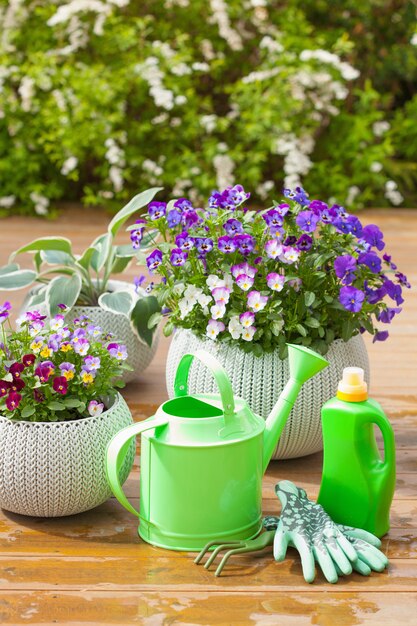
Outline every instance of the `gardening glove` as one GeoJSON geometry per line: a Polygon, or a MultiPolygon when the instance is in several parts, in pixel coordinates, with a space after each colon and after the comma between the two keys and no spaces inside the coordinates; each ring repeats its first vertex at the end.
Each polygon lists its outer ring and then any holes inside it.
{"type": "MultiPolygon", "coordinates": [[[[321,506],[308,500],[306,493],[289,481],[281,481],[275,489],[282,505],[281,518],[275,518],[277,526],[274,542],[274,556],[277,561],[284,561],[288,545],[295,547],[300,554],[304,577],[307,582],[313,582],[315,575],[315,560],[319,564],[327,580],[332,583],[337,582],[339,575],[350,574],[353,569],[364,575],[369,575],[372,569],[382,571],[389,561],[376,547],[381,544],[378,539],[365,531],[335,524],[321,506]]],[[[263,522],[266,528],[271,529],[275,519],[270,517],[263,522]]]]}

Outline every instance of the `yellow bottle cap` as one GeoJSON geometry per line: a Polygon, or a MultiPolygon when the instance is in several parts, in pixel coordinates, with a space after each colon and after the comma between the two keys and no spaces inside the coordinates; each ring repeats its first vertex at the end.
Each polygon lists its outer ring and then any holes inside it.
{"type": "Polygon", "coordinates": [[[358,402],[366,400],[368,396],[367,389],[367,384],[364,379],[364,369],[357,367],[348,367],[343,370],[342,380],[339,383],[337,393],[337,398],[350,402],[358,402]]]}

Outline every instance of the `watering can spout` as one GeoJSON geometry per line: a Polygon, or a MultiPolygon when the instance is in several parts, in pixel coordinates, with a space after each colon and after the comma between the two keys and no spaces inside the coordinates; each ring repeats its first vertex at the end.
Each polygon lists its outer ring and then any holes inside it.
{"type": "Polygon", "coordinates": [[[263,459],[263,471],[265,472],[273,454],[292,408],[296,400],[301,387],[306,381],[314,376],[323,369],[329,365],[328,361],[320,355],[312,350],[302,346],[288,344],[290,378],[283,390],[278,400],[267,419],[264,434],[263,459]]]}

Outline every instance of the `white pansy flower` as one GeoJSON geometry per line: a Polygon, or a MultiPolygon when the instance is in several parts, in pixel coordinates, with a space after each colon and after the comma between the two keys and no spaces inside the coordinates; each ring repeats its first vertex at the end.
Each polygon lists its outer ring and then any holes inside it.
{"type": "Polygon", "coordinates": [[[197,287],[191,284],[186,286],[186,288],[183,295],[184,297],[185,298],[193,302],[193,306],[197,301],[197,298],[203,293],[201,288],[197,287]]]}
{"type": "Polygon", "coordinates": [[[193,301],[186,298],[182,298],[178,303],[179,308],[180,312],[180,317],[181,319],[185,319],[192,311],[194,307],[196,301],[193,301]]]}
{"type": "Polygon", "coordinates": [[[211,303],[213,299],[212,296],[203,293],[198,296],[197,295],[197,299],[198,305],[199,303],[201,307],[205,308],[211,303]]]}
{"type": "Polygon", "coordinates": [[[256,331],[256,328],[252,326],[243,329],[242,335],[242,339],[245,341],[252,341],[254,335],[256,331]]]}
{"type": "Polygon", "coordinates": [[[239,339],[241,336],[244,330],[242,325],[240,324],[238,316],[233,316],[230,320],[230,321],[228,325],[228,330],[233,339],[239,339]]]}
{"type": "Polygon", "coordinates": [[[212,292],[213,290],[214,289],[218,287],[222,287],[226,286],[225,281],[216,275],[210,274],[206,280],[206,284],[212,292]]]}
{"type": "Polygon", "coordinates": [[[219,302],[215,304],[210,308],[210,311],[212,318],[216,320],[221,318],[224,316],[226,311],[226,307],[224,303],[220,302],[219,302]]]}
{"type": "Polygon", "coordinates": [[[233,291],[234,282],[233,279],[232,275],[228,273],[225,273],[223,277],[224,285],[225,287],[231,291],[233,291]]]}
{"type": "Polygon", "coordinates": [[[376,161],[371,164],[370,169],[371,172],[378,173],[383,170],[383,165],[379,162],[376,161]]]}
{"type": "Polygon", "coordinates": [[[172,291],[175,295],[180,295],[184,292],[185,288],[185,287],[184,283],[178,283],[174,285],[172,291]]]}
{"type": "Polygon", "coordinates": [[[382,120],[383,121],[378,121],[373,124],[372,128],[373,132],[376,137],[380,137],[391,128],[389,122],[382,120]]]}

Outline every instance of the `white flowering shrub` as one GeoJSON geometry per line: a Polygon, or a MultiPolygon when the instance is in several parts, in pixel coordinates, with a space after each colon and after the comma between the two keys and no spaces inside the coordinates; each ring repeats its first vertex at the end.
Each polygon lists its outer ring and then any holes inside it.
{"type": "MultiPolygon", "coordinates": [[[[255,191],[259,201],[269,196],[272,189],[306,184],[313,194],[349,205],[402,203],[401,184],[388,168],[396,146],[379,95],[366,76],[363,58],[354,52],[361,43],[349,39],[349,10],[332,9],[333,28],[313,23],[326,1],[314,8],[311,0],[279,3],[268,0],[120,0],[9,0],[0,6],[0,215],[12,211],[48,214],[55,200],[80,200],[92,204],[118,203],[142,187],[162,185],[175,196],[187,195],[196,202],[215,187],[223,188],[240,180],[255,191]],[[346,32],[342,33],[335,17],[347,20],[346,32]]],[[[407,45],[415,51],[410,34],[407,45]]]]}

